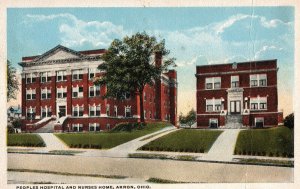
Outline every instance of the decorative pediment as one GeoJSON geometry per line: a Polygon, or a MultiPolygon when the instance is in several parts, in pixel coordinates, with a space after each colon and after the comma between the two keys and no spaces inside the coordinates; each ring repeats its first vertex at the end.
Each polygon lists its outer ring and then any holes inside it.
{"type": "Polygon", "coordinates": [[[78,52],[63,46],[59,45],[54,48],[39,56],[32,61],[35,62],[41,62],[57,60],[71,59],[82,58],[86,56],[78,52]]]}

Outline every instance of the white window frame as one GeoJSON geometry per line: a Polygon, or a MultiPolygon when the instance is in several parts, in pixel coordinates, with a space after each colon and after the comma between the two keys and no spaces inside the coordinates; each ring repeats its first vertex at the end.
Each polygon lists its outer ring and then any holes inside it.
{"type": "Polygon", "coordinates": [[[59,87],[61,88],[57,88],[57,89],[56,92],[57,90],[56,94],[56,98],[61,99],[67,98],[67,87],[59,87]],[[59,97],[59,94],[61,94],[61,97],[59,97]]]}
{"type": "Polygon", "coordinates": [[[41,72],[40,75],[40,82],[43,83],[50,82],[51,80],[51,76],[52,76],[50,71],[46,71],[48,72],[41,72]],[[43,78],[45,78],[45,81],[43,81],[43,78]]]}
{"type": "Polygon", "coordinates": [[[32,88],[26,90],[26,100],[36,100],[36,89],[30,89],[32,88]]]}
{"type": "Polygon", "coordinates": [[[131,106],[125,106],[124,117],[128,118],[131,117],[132,117],[131,106]],[[131,115],[127,116],[127,114],[128,113],[131,115]]]}
{"type": "Polygon", "coordinates": [[[27,84],[36,82],[36,77],[37,77],[36,73],[27,73],[26,75],[25,73],[26,83],[27,84]]]}
{"type": "Polygon", "coordinates": [[[232,76],[231,77],[231,88],[238,88],[239,86],[239,76],[238,75],[234,75],[232,76]],[[236,86],[232,85],[235,84],[236,86]],[[237,85],[236,84],[237,82],[237,85]]]}
{"type": "Polygon", "coordinates": [[[76,87],[72,87],[72,98],[83,98],[83,86],[79,86],[77,85],[76,87]],[[82,90],[80,93],[79,89],[82,88],[82,90]]]}
{"type": "Polygon", "coordinates": [[[72,116],[75,117],[83,117],[84,111],[84,107],[82,104],[81,106],[77,105],[76,106],[72,106],[72,116]],[[77,115],[75,115],[75,113],[76,111],[77,115]]]}
{"type": "Polygon", "coordinates": [[[92,85],[94,86],[89,86],[89,97],[99,97],[100,96],[101,90],[100,85],[92,85]],[[97,90],[99,92],[97,95],[97,90]],[[91,94],[92,91],[92,96],[91,94]]]}
{"type": "Polygon", "coordinates": [[[250,87],[266,87],[268,85],[267,82],[268,84],[267,79],[267,74],[252,74],[249,76],[250,84],[249,82],[250,87]],[[262,80],[265,80],[265,85],[261,85],[260,81],[262,80]],[[256,84],[258,85],[252,85],[252,81],[256,81],[256,84]]]}
{"type": "Polygon", "coordinates": [[[256,128],[256,122],[257,124],[258,120],[262,120],[263,124],[263,128],[265,124],[264,123],[264,117],[255,117],[254,121],[254,125],[256,128]]]}
{"type": "Polygon", "coordinates": [[[268,103],[267,97],[261,97],[259,96],[257,97],[253,98],[255,97],[250,98],[250,109],[251,111],[255,111],[268,110],[268,105],[267,101],[268,103]],[[257,109],[253,109],[252,106],[252,104],[257,104],[257,109]],[[261,108],[261,104],[265,104],[265,108],[261,108]]]}
{"type": "Polygon", "coordinates": [[[92,117],[100,117],[101,113],[101,105],[100,104],[98,105],[90,105],[89,108],[89,116],[92,117]],[[92,114],[93,111],[93,116],[92,114]]]}
{"type": "Polygon", "coordinates": [[[82,132],[83,130],[83,124],[77,123],[73,124],[72,125],[72,131],[75,132],[82,132]],[[76,128],[76,130],[73,129],[76,128]],[[80,128],[81,128],[81,129],[80,130],[80,128]]]}
{"type": "Polygon", "coordinates": [[[101,132],[100,125],[99,123],[89,123],[89,132],[99,132],[100,130],[101,132]],[[92,128],[95,130],[91,131],[91,129],[92,128]],[[99,128],[99,130],[97,131],[97,128],[99,128]]]}
{"type": "Polygon", "coordinates": [[[89,71],[88,76],[89,80],[92,80],[95,76],[96,78],[96,74],[100,72],[99,71],[97,68],[89,68],[89,71]],[[91,78],[92,73],[93,75],[91,78]]]}
{"type": "Polygon", "coordinates": [[[36,115],[36,107],[31,107],[31,106],[28,108],[26,108],[26,118],[29,119],[28,114],[28,113],[32,113],[33,115],[33,117],[31,118],[35,119],[36,115]]]}
{"type": "Polygon", "coordinates": [[[47,99],[51,99],[51,87],[50,89],[46,88],[42,89],[41,90],[41,98],[42,100],[47,99]],[[45,94],[46,98],[43,98],[43,94],[45,94]]]}
{"type": "Polygon", "coordinates": [[[211,123],[214,121],[216,121],[217,125],[218,128],[219,126],[218,119],[216,118],[209,118],[209,127],[211,127],[211,123]]]}
{"type": "Polygon", "coordinates": [[[56,71],[56,80],[57,82],[66,81],[67,79],[66,75],[67,77],[67,71],[65,70],[58,70],[60,71],[56,71]]]}
{"type": "Polygon", "coordinates": [[[220,99],[211,98],[213,99],[205,99],[205,101],[206,107],[205,105],[206,112],[221,112],[222,106],[222,101],[221,97],[220,99]],[[208,106],[212,106],[212,110],[208,110],[208,106]],[[219,110],[218,108],[219,106],[219,110]],[[209,102],[211,103],[208,103],[209,102]]]}
{"type": "Polygon", "coordinates": [[[45,106],[46,107],[41,107],[41,118],[50,117],[52,116],[52,108],[50,105],[49,107],[45,106]],[[46,116],[43,116],[43,110],[45,110],[46,116]],[[51,115],[47,115],[50,113],[51,113],[51,115]]]}
{"type": "Polygon", "coordinates": [[[222,81],[221,77],[208,77],[206,78],[205,79],[205,89],[208,90],[214,90],[221,89],[221,85],[222,81]],[[221,83],[220,84],[220,87],[216,88],[216,83],[221,83]],[[207,88],[207,84],[211,84],[212,86],[211,88],[207,88]],[[219,79],[219,82],[218,81],[219,79]]]}
{"type": "Polygon", "coordinates": [[[118,117],[118,108],[115,104],[114,109],[114,117],[118,117]]]}
{"type": "Polygon", "coordinates": [[[73,82],[75,80],[82,80],[83,78],[83,69],[75,69],[77,70],[72,70],[72,78],[73,82]]]}
{"type": "Polygon", "coordinates": [[[105,109],[106,111],[106,115],[109,116],[110,116],[110,105],[108,103],[105,108],[107,109],[105,109]]]}

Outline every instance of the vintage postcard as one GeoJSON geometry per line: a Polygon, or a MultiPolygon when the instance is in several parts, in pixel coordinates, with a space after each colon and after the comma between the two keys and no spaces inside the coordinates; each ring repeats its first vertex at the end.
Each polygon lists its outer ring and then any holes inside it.
{"type": "Polygon", "coordinates": [[[286,2],[281,1],[265,4],[261,2],[218,2],[214,4],[195,2],[148,2],[131,1],[127,4],[103,2],[40,2],[36,1],[22,2],[6,1],[1,4],[1,25],[3,34],[1,54],[3,83],[1,95],[4,106],[2,113],[2,172],[1,188],[28,189],[113,189],[127,188],[144,189],[165,187],[170,188],[205,188],[209,187],[252,188],[295,188],[299,182],[296,171],[297,137],[294,118],[299,110],[297,79],[298,68],[297,41],[297,28],[299,20],[299,7],[295,1],[286,2]]]}

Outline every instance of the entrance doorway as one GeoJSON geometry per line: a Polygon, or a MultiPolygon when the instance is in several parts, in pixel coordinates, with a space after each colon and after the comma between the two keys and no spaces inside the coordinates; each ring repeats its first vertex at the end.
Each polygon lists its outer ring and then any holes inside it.
{"type": "Polygon", "coordinates": [[[241,101],[230,101],[230,113],[233,114],[240,114],[241,112],[241,101]]]}
{"type": "Polygon", "coordinates": [[[59,106],[58,110],[58,114],[59,118],[62,117],[66,116],[66,106],[59,106]]]}

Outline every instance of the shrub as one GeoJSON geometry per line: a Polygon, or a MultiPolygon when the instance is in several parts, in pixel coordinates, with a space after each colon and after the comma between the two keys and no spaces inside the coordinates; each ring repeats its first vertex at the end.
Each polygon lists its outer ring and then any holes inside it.
{"type": "Polygon", "coordinates": [[[12,123],[13,127],[16,128],[21,128],[22,124],[21,119],[15,119],[12,123]]]}
{"type": "Polygon", "coordinates": [[[271,151],[269,154],[270,157],[273,157],[273,153],[271,151]]]}
{"type": "Polygon", "coordinates": [[[287,128],[293,129],[294,127],[294,113],[293,113],[289,114],[289,115],[285,117],[284,122],[284,126],[289,127],[287,128]]]}

